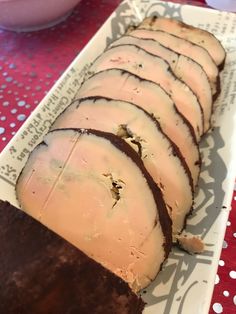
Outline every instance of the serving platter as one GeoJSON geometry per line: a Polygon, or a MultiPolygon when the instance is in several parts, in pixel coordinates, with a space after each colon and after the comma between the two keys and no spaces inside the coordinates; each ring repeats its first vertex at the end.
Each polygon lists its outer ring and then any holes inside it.
{"type": "Polygon", "coordinates": [[[202,238],[205,244],[205,252],[198,255],[190,255],[176,248],[173,249],[161,272],[156,279],[141,295],[147,303],[144,313],[148,314],[161,313],[165,314],[174,313],[208,313],[220,254],[230,207],[236,171],[236,151],[234,147],[236,140],[236,40],[235,36],[236,28],[236,15],[204,8],[159,1],[141,0],[125,0],[115,11],[80,54],[76,58],[35,110],[0,155],[0,199],[7,200],[19,208],[15,193],[15,184],[18,176],[24,166],[30,152],[41,141],[55,119],[72,101],[92,62],[111,42],[122,35],[130,25],[138,24],[145,16],[154,15],[172,17],[213,32],[221,41],[227,52],[226,64],[221,74],[222,90],[214,106],[215,108],[212,120],[214,128],[201,141],[202,166],[198,189],[196,194],[193,215],[187,220],[187,231],[202,238]]]}

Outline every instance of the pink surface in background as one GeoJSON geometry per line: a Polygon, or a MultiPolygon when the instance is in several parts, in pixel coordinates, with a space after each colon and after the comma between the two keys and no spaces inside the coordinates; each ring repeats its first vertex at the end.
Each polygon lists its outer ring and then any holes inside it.
{"type": "MultiPolygon", "coordinates": [[[[92,1],[83,0],[76,8],[70,17],[64,22],[52,28],[30,33],[17,33],[0,30],[0,146],[0,151],[2,150],[32,111],[51,87],[80,51],[95,33],[120,2],[119,0],[90,0],[92,1]]],[[[218,275],[211,306],[210,313],[223,313],[230,314],[236,313],[236,263],[235,259],[236,245],[236,193],[234,193],[234,198],[232,204],[232,210],[229,219],[220,264],[218,271],[218,275]],[[216,311],[222,308],[222,312],[216,311]]],[[[204,1],[193,2],[194,4],[203,5],[204,1]]],[[[174,1],[181,3],[191,3],[191,1],[174,1]]]]}

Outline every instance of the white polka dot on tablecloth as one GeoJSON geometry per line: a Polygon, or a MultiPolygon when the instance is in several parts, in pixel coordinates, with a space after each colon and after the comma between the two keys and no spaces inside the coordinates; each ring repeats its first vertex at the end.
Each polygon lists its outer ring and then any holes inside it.
{"type": "Polygon", "coordinates": [[[233,298],[233,302],[236,306],[236,294],[233,298]]]}
{"type": "Polygon", "coordinates": [[[5,132],[5,128],[1,127],[0,128],[0,134],[3,134],[5,132]]]}
{"type": "Polygon", "coordinates": [[[223,290],[223,294],[226,298],[227,297],[230,295],[228,291],[226,289],[224,292],[223,290]]]}
{"type": "Polygon", "coordinates": [[[226,249],[228,246],[228,244],[224,239],[223,243],[223,247],[222,245],[223,249],[226,249]]]}
{"type": "Polygon", "coordinates": [[[235,237],[236,239],[236,233],[233,233],[233,237],[235,237]]]}
{"type": "Polygon", "coordinates": [[[229,221],[227,221],[227,226],[230,226],[231,224],[231,222],[229,221]]]}
{"type": "Polygon", "coordinates": [[[236,271],[230,271],[229,275],[232,279],[236,279],[236,271]]]}
{"type": "Polygon", "coordinates": [[[226,263],[222,260],[219,260],[219,264],[220,266],[224,266],[225,264],[226,263]]]}
{"type": "Polygon", "coordinates": [[[36,92],[37,91],[40,91],[41,89],[41,85],[40,87],[39,85],[35,87],[36,92]]]}
{"type": "Polygon", "coordinates": [[[26,119],[26,115],[24,114],[20,114],[17,116],[17,120],[20,121],[24,121],[26,119]]]}
{"type": "Polygon", "coordinates": [[[5,81],[6,79],[6,82],[12,82],[13,78],[11,77],[6,77],[5,81]]]}
{"type": "Polygon", "coordinates": [[[18,101],[17,105],[20,107],[22,107],[26,105],[26,102],[22,100],[18,101]]]}
{"type": "Polygon", "coordinates": [[[223,313],[223,308],[221,304],[219,303],[214,303],[213,306],[213,310],[215,313],[219,313],[217,314],[223,313]]]}
{"type": "Polygon", "coordinates": [[[10,69],[16,69],[16,65],[13,63],[12,62],[9,66],[10,69]]]}
{"type": "Polygon", "coordinates": [[[218,284],[220,281],[219,275],[217,274],[215,278],[215,284],[218,284]]]}

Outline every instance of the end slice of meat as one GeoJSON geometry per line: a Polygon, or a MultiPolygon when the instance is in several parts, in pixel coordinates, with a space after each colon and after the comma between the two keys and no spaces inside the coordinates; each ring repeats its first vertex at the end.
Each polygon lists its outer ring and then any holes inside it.
{"type": "Polygon", "coordinates": [[[57,314],[74,313],[119,314],[141,314],[145,304],[136,294],[132,292],[127,283],[91,259],[82,252],[54,233],[22,211],[12,206],[7,202],[0,201],[0,275],[1,279],[0,300],[0,313],[14,314],[18,313],[31,314],[57,314]]]}
{"type": "Polygon", "coordinates": [[[207,31],[184,23],[175,19],[158,17],[150,17],[145,19],[138,27],[155,30],[162,30],[188,40],[206,49],[212,57],[218,67],[221,69],[224,65],[226,54],[224,49],[219,40],[211,33],[207,31]]]}
{"type": "Polygon", "coordinates": [[[141,78],[127,71],[116,69],[109,69],[95,74],[83,83],[76,96],[78,98],[82,98],[90,96],[102,96],[125,101],[131,102],[142,108],[154,117],[160,124],[161,128],[164,132],[177,146],[184,157],[192,176],[194,187],[198,181],[200,170],[200,155],[198,146],[192,126],[189,123],[178,111],[174,103],[165,91],[158,85],[150,81],[141,78]]]}
{"type": "Polygon", "coordinates": [[[147,171],[138,155],[127,143],[115,135],[93,130],[56,130],[46,135],[43,143],[37,146],[30,156],[25,167],[18,179],[16,187],[17,196],[23,209],[30,215],[77,247],[86,254],[126,281],[136,291],[146,286],[155,278],[171,248],[171,223],[160,191],[147,171]]]}
{"type": "Polygon", "coordinates": [[[208,77],[210,82],[213,95],[214,95],[214,100],[220,92],[220,81],[219,70],[214,61],[206,49],[195,44],[185,39],[176,36],[167,32],[155,30],[139,29],[139,28],[129,32],[130,35],[136,37],[144,39],[152,39],[157,41],[164,46],[178,53],[188,57],[192,59],[201,65],[208,77]]]}
{"type": "Polygon", "coordinates": [[[168,63],[171,69],[177,78],[181,80],[189,86],[196,95],[203,111],[204,121],[204,133],[210,128],[210,123],[212,111],[212,105],[213,101],[210,83],[206,74],[202,67],[197,63],[193,60],[186,56],[180,55],[169,49],[163,46],[156,41],[151,39],[142,39],[130,36],[124,36],[112,43],[112,47],[121,45],[126,44],[130,44],[135,45],[142,48],[146,51],[163,59],[168,63]]]}
{"type": "Polygon", "coordinates": [[[201,107],[196,96],[188,86],[183,82],[176,78],[167,62],[160,58],[147,52],[143,49],[134,45],[123,45],[111,48],[98,57],[90,68],[92,74],[106,69],[118,68],[130,71],[132,73],[161,85],[162,88],[171,96],[179,111],[183,114],[193,127],[198,141],[203,133],[203,115],[201,107]]]}
{"type": "Polygon", "coordinates": [[[191,175],[185,161],[173,142],[162,132],[157,121],[152,118],[149,114],[142,109],[130,103],[98,97],[92,97],[76,101],[71,105],[61,114],[52,127],[55,129],[74,128],[78,127],[88,129],[92,128],[103,131],[115,134],[125,140],[140,156],[146,168],[163,193],[163,197],[169,211],[170,216],[172,220],[173,234],[177,234],[181,232],[184,226],[186,217],[192,208],[193,198],[193,184],[191,175]]]}

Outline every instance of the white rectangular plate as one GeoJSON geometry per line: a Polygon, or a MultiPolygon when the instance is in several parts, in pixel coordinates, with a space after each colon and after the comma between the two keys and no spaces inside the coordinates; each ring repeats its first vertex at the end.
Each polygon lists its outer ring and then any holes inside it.
{"type": "Polygon", "coordinates": [[[227,51],[227,58],[225,68],[221,75],[222,85],[222,92],[215,105],[216,109],[214,116],[214,131],[209,133],[201,142],[201,149],[203,160],[198,192],[195,201],[195,209],[192,216],[188,221],[187,228],[192,234],[202,236],[207,248],[203,254],[191,256],[177,249],[174,249],[164,266],[163,270],[142,296],[147,303],[145,314],[194,313],[204,314],[208,312],[214,285],[214,281],[223,240],[226,224],[230,208],[236,170],[236,148],[232,145],[236,144],[236,15],[203,8],[158,1],[142,0],[124,1],[112,15],[58,81],[0,155],[0,199],[7,200],[19,207],[15,195],[15,185],[17,178],[23,167],[31,150],[40,142],[54,120],[73,99],[91,62],[100,54],[109,43],[120,36],[130,24],[136,24],[146,16],[152,15],[169,16],[182,20],[190,24],[204,28],[214,33],[222,42],[227,51]]]}

